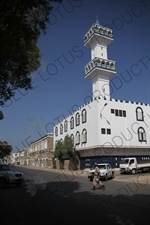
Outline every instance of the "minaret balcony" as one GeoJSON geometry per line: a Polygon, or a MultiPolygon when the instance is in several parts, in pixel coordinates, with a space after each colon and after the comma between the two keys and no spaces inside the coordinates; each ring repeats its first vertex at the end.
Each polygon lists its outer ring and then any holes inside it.
{"type": "Polygon", "coordinates": [[[114,74],[115,72],[116,74],[116,62],[111,60],[99,58],[97,57],[96,57],[91,61],[84,67],[85,71],[85,76],[89,76],[89,74],[91,78],[93,73],[93,75],[95,75],[100,73],[101,70],[103,74],[103,75],[110,76],[114,74]]]}
{"type": "MultiPolygon", "coordinates": [[[[112,41],[113,40],[112,36],[113,38],[113,30],[109,28],[107,28],[97,24],[93,24],[92,26],[87,32],[84,36],[84,45],[85,47],[88,43],[93,37],[95,34],[95,36],[104,38],[105,39],[106,41],[106,38],[108,43],[112,41]]],[[[95,41],[97,40],[95,37],[95,41]]]]}

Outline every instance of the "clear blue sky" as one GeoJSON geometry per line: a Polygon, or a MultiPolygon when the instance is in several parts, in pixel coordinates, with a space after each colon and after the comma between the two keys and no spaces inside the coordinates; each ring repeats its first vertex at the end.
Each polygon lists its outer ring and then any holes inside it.
{"type": "Polygon", "coordinates": [[[28,92],[23,90],[17,91],[15,97],[10,101],[6,102],[5,106],[1,109],[6,117],[0,123],[0,140],[7,140],[13,147],[13,153],[28,146],[28,143],[39,138],[48,132],[53,132],[53,124],[60,121],[77,107],[83,105],[87,96],[92,96],[92,88],[91,81],[84,78],[84,67],[90,60],[90,49],[83,47],[83,36],[96,20],[96,14],[101,25],[109,27],[114,30],[114,40],[108,48],[108,58],[116,61],[117,73],[111,80],[112,93],[111,97],[116,99],[127,100],[146,103],[150,104],[150,0],[104,0],[64,0],[63,5],[59,4],[53,4],[55,7],[53,13],[50,17],[52,23],[47,25],[47,34],[39,38],[38,45],[43,55],[41,67],[37,71],[32,74],[34,90],[28,92]]]}

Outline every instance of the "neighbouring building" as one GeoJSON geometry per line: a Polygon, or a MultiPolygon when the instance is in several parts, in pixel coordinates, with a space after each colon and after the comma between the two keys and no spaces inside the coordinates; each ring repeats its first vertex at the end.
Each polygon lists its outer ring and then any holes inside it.
{"type": "Polygon", "coordinates": [[[48,133],[48,134],[35,141],[30,144],[27,150],[26,155],[26,165],[37,166],[45,167],[46,166],[52,166],[53,148],[53,135],[52,133],[48,133]]]}
{"type": "Polygon", "coordinates": [[[134,102],[111,99],[110,92],[110,77],[116,74],[116,70],[115,61],[108,59],[107,52],[107,47],[113,40],[113,31],[109,28],[101,26],[97,20],[84,36],[84,46],[90,48],[91,52],[91,60],[85,67],[85,78],[92,81],[93,96],[91,96],[91,100],[82,106],[73,113],[69,115],[59,123],[54,126],[54,149],[58,140],[64,140],[64,137],[68,134],[73,138],[74,142],[75,150],[78,154],[80,159],[80,169],[90,168],[94,162],[109,162],[114,167],[118,167],[121,159],[128,156],[139,158],[143,160],[150,159],[150,105],[138,102],[134,102]]]}
{"type": "Polygon", "coordinates": [[[23,149],[18,152],[19,156],[18,155],[18,160],[17,164],[20,165],[27,165],[28,157],[28,148],[24,148],[26,149],[23,149]]]}
{"type": "Polygon", "coordinates": [[[7,156],[8,162],[9,163],[14,164],[18,165],[16,164],[19,164],[19,152],[17,153],[11,153],[11,154],[7,156]]]}

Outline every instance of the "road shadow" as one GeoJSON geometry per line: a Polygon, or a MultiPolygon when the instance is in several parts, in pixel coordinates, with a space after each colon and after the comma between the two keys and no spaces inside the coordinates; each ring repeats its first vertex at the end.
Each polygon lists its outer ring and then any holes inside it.
{"type": "Polygon", "coordinates": [[[95,224],[110,225],[114,224],[131,225],[149,225],[150,218],[149,213],[150,199],[150,195],[146,194],[138,194],[138,186],[131,190],[123,188],[119,189],[117,194],[107,194],[107,192],[99,189],[93,192],[89,191],[81,191],[82,184],[77,181],[54,181],[46,183],[33,179],[29,179],[24,182],[20,188],[14,186],[10,186],[4,189],[0,190],[1,220],[5,222],[2,224],[13,225],[31,225],[61,224],[95,224]]]}

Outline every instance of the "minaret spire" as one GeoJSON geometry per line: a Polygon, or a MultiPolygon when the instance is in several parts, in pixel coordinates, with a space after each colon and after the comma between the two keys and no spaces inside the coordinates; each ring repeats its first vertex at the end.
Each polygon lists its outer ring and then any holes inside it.
{"type": "Polygon", "coordinates": [[[96,15],[96,16],[96,24],[101,25],[99,24],[98,15],[96,15]]]}

